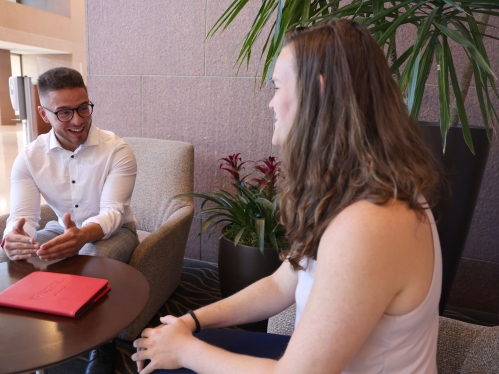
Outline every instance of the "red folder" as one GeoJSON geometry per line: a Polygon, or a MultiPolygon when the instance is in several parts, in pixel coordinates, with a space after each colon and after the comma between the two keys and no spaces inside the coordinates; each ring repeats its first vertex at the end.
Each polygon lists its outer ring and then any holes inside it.
{"type": "Polygon", "coordinates": [[[76,318],[79,316],[105,294],[111,290],[107,280],[96,278],[66,274],[47,272],[33,272],[15,283],[0,293],[0,306],[22,309],[76,318]]]}

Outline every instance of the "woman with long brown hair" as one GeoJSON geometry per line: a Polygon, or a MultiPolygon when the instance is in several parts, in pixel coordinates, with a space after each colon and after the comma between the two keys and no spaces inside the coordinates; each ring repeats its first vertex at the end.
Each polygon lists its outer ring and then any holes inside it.
{"type": "Polygon", "coordinates": [[[171,316],[162,317],[162,328],[146,329],[134,345],[140,350],[133,357],[144,374],[159,368],[187,367],[201,373],[402,373],[436,373],[436,347],[438,328],[438,306],[442,275],[440,246],[435,224],[429,207],[435,203],[438,180],[431,157],[420,137],[417,126],[410,118],[397,84],[392,78],[384,54],[365,27],[348,20],[336,20],[322,26],[295,30],[288,35],[274,70],[275,95],[269,105],[275,113],[273,144],[281,146],[284,180],[280,197],[281,214],[291,245],[282,266],[272,275],[250,286],[236,295],[178,318],[171,316]],[[278,361],[230,353],[196,339],[191,333],[197,329],[231,326],[265,319],[287,308],[295,302],[297,306],[295,330],[282,357],[278,361]],[[152,361],[144,368],[146,358],[152,361]]]}

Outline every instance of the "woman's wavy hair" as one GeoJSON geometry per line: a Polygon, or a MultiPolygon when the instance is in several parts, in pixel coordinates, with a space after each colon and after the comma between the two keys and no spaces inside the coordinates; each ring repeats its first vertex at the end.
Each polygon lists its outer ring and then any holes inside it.
{"type": "Polygon", "coordinates": [[[424,207],[417,199],[422,194],[431,208],[436,201],[439,181],[433,157],[421,138],[419,127],[410,117],[398,85],[392,77],[385,55],[366,27],[349,20],[337,19],[321,26],[294,29],[286,37],[284,45],[292,48],[296,62],[297,75],[298,107],[294,122],[284,144],[281,156],[284,176],[280,195],[281,219],[286,228],[291,245],[289,250],[282,253],[282,259],[287,257],[295,270],[304,268],[299,263],[304,258],[316,258],[319,241],[331,220],[350,204],[363,199],[380,205],[396,199],[406,202],[417,214],[419,219],[425,220],[424,207]]]}

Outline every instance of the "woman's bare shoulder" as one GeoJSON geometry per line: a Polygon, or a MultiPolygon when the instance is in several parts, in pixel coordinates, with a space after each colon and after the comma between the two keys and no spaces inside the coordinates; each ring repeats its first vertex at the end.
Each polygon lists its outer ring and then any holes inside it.
{"type": "Polygon", "coordinates": [[[413,309],[424,298],[431,278],[433,267],[433,244],[432,233],[428,222],[420,219],[414,210],[410,209],[405,202],[395,201],[382,205],[377,205],[364,200],[355,203],[343,210],[328,226],[321,239],[318,251],[318,260],[328,267],[348,268],[353,272],[349,275],[354,278],[363,273],[369,275],[366,279],[377,279],[385,282],[384,286],[389,284],[392,289],[393,294],[408,295],[407,300],[399,297],[400,303],[391,303],[386,312],[393,314],[402,314],[413,309]]]}
{"type": "Polygon", "coordinates": [[[422,222],[414,210],[410,209],[406,202],[391,199],[387,204],[379,205],[366,200],[360,200],[350,205],[341,211],[330,223],[326,231],[333,231],[349,229],[350,230],[363,229],[378,231],[387,227],[394,225],[399,228],[406,226],[411,227],[422,222]]]}

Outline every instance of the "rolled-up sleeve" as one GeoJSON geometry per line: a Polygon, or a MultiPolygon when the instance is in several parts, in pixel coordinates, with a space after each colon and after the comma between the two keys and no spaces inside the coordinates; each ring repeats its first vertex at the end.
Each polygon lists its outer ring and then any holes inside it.
{"type": "Polygon", "coordinates": [[[130,204],[136,178],[137,170],[137,165],[135,156],[128,144],[124,143],[116,149],[111,158],[111,168],[105,181],[100,200],[100,209],[98,215],[87,219],[82,223],[82,227],[91,223],[95,223],[100,225],[104,233],[104,240],[113,235],[124,223],[124,219],[130,208],[130,204]]]}
{"type": "Polygon", "coordinates": [[[20,218],[25,218],[26,222],[24,226],[24,230],[28,235],[36,240],[36,235],[40,218],[40,192],[29,169],[24,152],[22,152],[16,158],[11,172],[10,215],[7,221],[4,236],[11,232],[20,218]]]}

